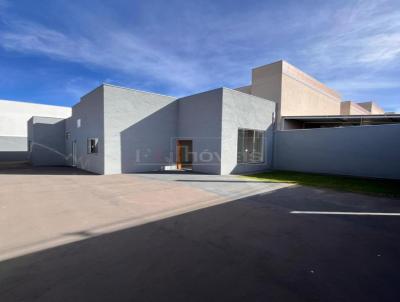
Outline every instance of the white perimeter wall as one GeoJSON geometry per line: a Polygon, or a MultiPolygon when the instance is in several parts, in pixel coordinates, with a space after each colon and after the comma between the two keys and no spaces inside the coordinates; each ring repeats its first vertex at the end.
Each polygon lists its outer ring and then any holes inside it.
{"type": "Polygon", "coordinates": [[[287,170],[305,172],[322,173],[368,177],[400,179],[400,124],[387,125],[360,126],[337,128],[304,129],[276,131],[275,136],[275,146],[273,168],[279,170],[287,170]]]}
{"type": "Polygon", "coordinates": [[[22,102],[0,100],[0,136],[4,136],[27,137],[27,121],[34,116],[38,116],[60,118],[66,118],[71,116],[71,108],[67,107],[55,106],[22,102]]]}

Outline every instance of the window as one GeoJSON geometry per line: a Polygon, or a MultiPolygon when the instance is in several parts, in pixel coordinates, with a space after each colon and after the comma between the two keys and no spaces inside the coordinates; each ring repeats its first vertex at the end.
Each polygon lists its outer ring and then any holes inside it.
{"type": "Polygon", "coordinates": [[[28,152],[32,152],[32,141],[30,140],[28,140],[28,152]]]}
{"type": "Polygon", "coordinates": [[[89,138],[88,141],[88,154],[98,153],[98,138],[89,138]]]}
{"type": "Polygon", "coordinates": [[[65,135],[65,139],[68,140],[70,139],[70,132],[66,132],[65,135]]]}
{"type": "Polygon", "coordinates": [[[238,129],[238,142],[237,163],[260,163],[264,162],[264,131],[247,129],[238,129]]]}
{"type": "Polygon", "coordinates": [[[81,119],[77,119],[76,123],[77,121],[77,128],[80,128],[81,126],[81,119]]]}

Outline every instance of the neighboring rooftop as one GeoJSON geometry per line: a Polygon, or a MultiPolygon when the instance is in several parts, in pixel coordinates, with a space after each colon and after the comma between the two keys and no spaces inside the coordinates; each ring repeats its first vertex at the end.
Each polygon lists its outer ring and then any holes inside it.
{"type": "Polygon", "coordinates": [[[292,129],[324,128],[329,127],[337,127],[352,126],[369,125],[396,124],[400,123],[400,114],[385,114],[373,115],[369,114],[367,115],[341,115],[319,116],[290,116],[282,117],[282,122],[281,129],[285,130],[292,129]]]}
{"type": "Polygon", "coordinates": [[[15,101],[5,100],[0,100],[0,136],[8,136],[27,137],[27,121],[34,116],[46,116],[60,118],[66,118],[71,116],[71,108],[67,107],[33,103],[15,101]]]}
{"type": "Polygon", "coordinates": [[[286,75],[300,81],[309,86],[315,89],[323,92],[332,96],[336,98],[341,99],[340,93],[331,88],[330,88],[315,78],[296,67],[284,60],[280,60],[275,62],[254,68],[253,69],[253,73],[259,73],[259,71],[265,72],[267,69],[281,68],[281,72],[286,75]]]}

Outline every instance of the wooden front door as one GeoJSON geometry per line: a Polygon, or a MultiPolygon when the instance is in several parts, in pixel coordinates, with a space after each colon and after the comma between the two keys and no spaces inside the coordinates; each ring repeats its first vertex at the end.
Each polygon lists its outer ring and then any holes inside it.
{"type": "Polygon", "coordinates": [[[181,170],[182,169],[191,169],[192,167],[192,140],[178,140],[177,143],[177,169],[181,170]]]}

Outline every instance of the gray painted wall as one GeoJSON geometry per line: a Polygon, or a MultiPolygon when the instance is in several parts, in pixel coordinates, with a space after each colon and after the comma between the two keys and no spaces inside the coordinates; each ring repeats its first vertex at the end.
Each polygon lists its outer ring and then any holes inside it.
{"type": "Polygon", "coordinates": [[[52,166],[65,165],[66,161],[65,148],[65,119],[45,117],[32,117],[28,122],[28,140],[31,144],[31,149],[29,155],[31,164],[35,166],[52,166]]]}
{"type": "Polygon", "coordinates": [[[5,136],[0,136],[0,161],[24,161],[28,159],[27,137],[5,136]]]}
{"type": "Polygon", "coordinates": [[[222,152],[221,157],[222,159],[221,174],[241,173],[245,173],[265,170],[271,167],[272,157],[272,136],[273,132],[272,127],[274,113],[276,104],[271,101],[234,90],[223,88],[223,95],[222,120],[222,152]],[[238,128],[252,129],[265,131],[264,142],[264,163],[256,164],[237,164],[238,128]]]}
{"type": "Polygon", "coordinates": [[[104,122],[105,136],[105,174],[110,174],[136,172],[157,171],[161,170],[164,166],[171,164],[170,154],[171,148],[171,141],[176,136],[177,126],[177,106],[175,98],[152,93],[145,92],[109,85],[104,85],[104,92],[105,96],[104,103],[104,114],[105,118],[104,122]]]}
{"type": "Polygon", "coordinates": [[[325,128],[277,131],[275,135],[274,168],[280,170],[288,170],[305,172],[322,173],[370,177],[400,179],[400,125],[376,125],[372,126],[361,126],[338,128],[325,128]]]}
{"type": "MultiPolygon", "coordinates": [[[[70,133],[70,137],[66,142],[67,165],[72,165],[72,147],[73,141],[76,141],[77,151],[76,160],[77,158],[77,167],[92,172],[100,174],[104,174],[104,90],[102,85],[94,90],[82,97],[79,103],[72,107],[72,117],[66,120],[66,131],[70,133]],[[98,138],[98,153],[94,154],[88,154],[87,144],[88,138],[98,138]],[[78,118],[80,121],[80,127],[78,127],[78,118]]],[[[66,138],[64,134],[62,138],[66,138]]]]}
{"type": "Polygon", "coordinates": [[[179,99],[178,110],[179,119],[178,120],[178,138],[192,140],[193,154],[193,170],[198,172],[214,174],[220,174],[220,168],[222,118],[222,103],[223,89],[219,88],[214,90],[186,97],[179,99]]]}

